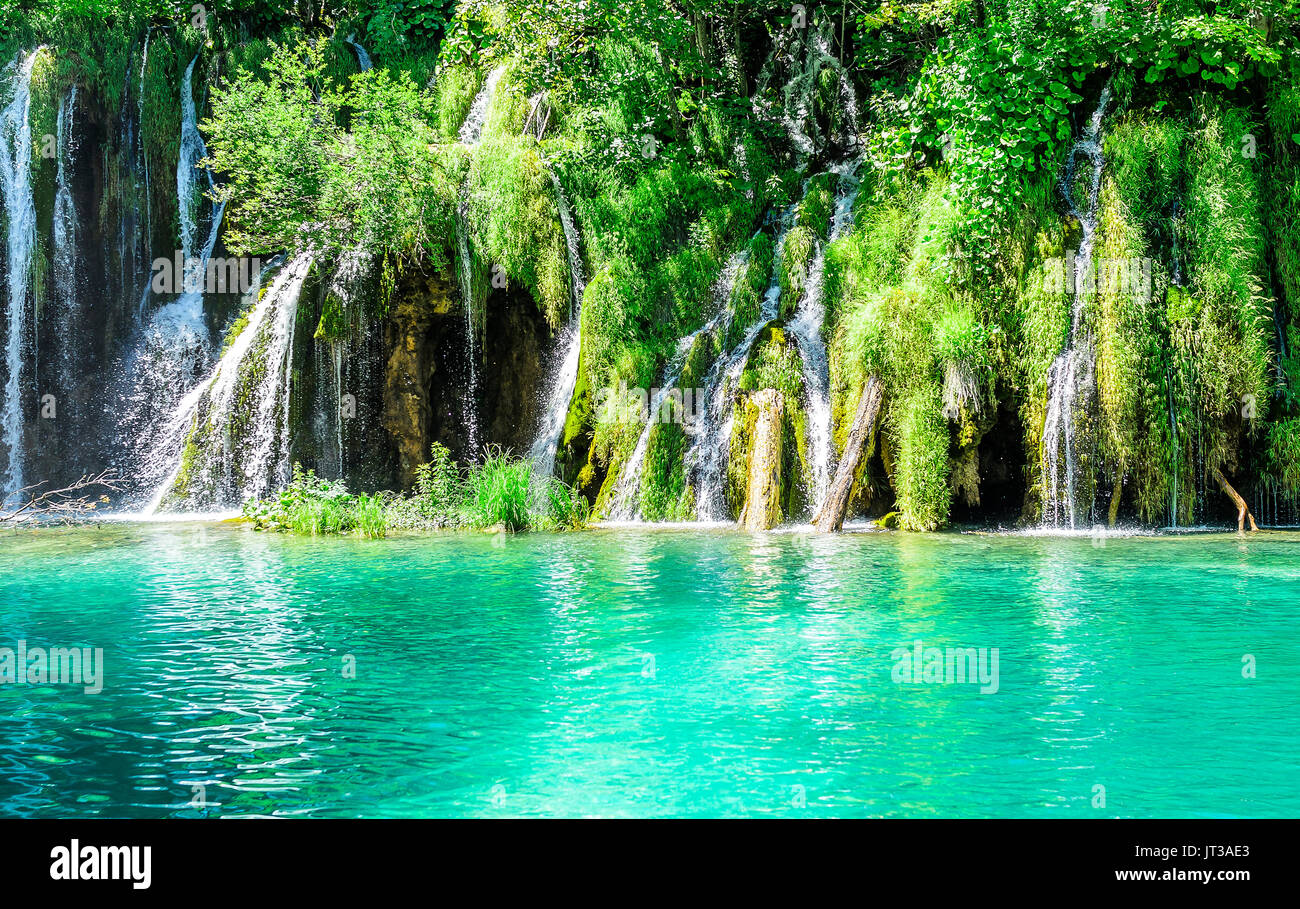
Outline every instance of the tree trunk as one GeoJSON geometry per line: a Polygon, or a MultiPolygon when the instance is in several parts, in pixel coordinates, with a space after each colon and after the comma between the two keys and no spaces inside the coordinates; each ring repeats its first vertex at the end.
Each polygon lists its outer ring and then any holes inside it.
{"type": "Polygon", "coordinates": [[[821,510],[814,520],[814,527],[821,532],[835,532],[842,529],[859,463],[873,433],[883,398],[883,391],[879,382],[874,376],[867,381],[860,398],[852,427],[834,479],[821,510]]]}
{"type": "Polygon", "coordinates": [[[1123,481],[1123,473],[1117,471],[1113,486],[1112,496],[1109,508],[1108,517],[1108,526],[1112,528],[1116,527],[1121,500],[1123,481]]]}
{"type": "Polygon", "coordinates": [[[1251,532],[1258,531],[1255,520],[1248,507],[1247,503],[1231,485],[1217,466],[1211,470],[1210,474],[1225,494],[1231,498],[1238,508],[1238,531],[1243,533],[1246,520],[1249,519],[1251,532]]]}

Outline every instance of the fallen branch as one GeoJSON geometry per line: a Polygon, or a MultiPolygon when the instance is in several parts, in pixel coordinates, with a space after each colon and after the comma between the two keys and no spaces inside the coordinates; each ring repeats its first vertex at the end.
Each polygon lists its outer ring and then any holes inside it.
{"type": "Polygon", "coordinates": [[[1253,533],[1259,530],[1246,502],[1228,481],[1218,467],[1210,469],[1210,474],[1225,494],[1231,498],[1238,508],[1238,532],[1244,532],[1245,521],[1249,519],[1250,529],[1253,533]]]}
{"type": "Polygon", "coordinates": [[[862,392],[849,436],[834,479],[822,508],[813,521],[814,527],[821,532],[835,532],[842,529],[859,463],[873,432],[883,398],[883,391],[876,377],[871,377],[862,392]]]}
{"type": "Polygon", "coordinates": [[[102,493],[98,496],[86,495],[87,491],[94,489],[117,491],[122,480],[110,471],[103,471],[95,475],[87,474],[66,487],[36,492],[49,481],[44,481],[15,491],[0,501],[0,524],[14,525],[41,517],[55,517],[69,522],[96,508],[98,504],[109,502],[108,496],[102,493]]]}

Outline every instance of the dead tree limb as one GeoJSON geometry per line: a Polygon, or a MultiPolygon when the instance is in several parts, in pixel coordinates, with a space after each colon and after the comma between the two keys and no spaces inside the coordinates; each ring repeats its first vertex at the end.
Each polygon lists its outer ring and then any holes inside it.
{"type": "Polygon", "coordinates": [[[92,490],[117,491],[122,480],[110,471],[102,471],[97,474],[87,474],[68,486],[56,489],[39,490],[46,485],[47,480],[18,490],[0,501],[0,524],[14,525],[42,517],[70,521],[83,517],[102,503],[109,502],[108,496],[101,493],[97,496],[87,494],[92,490]]]}
{"type": "Polygon", "coordinates": [[[872,437],[883,399],[883,389],[876,377],[870,377],[867,382],[861,395],[845,449],[840,459],[836,474],[821,510],[814,519],[814,527],[821,532],[835,532],[841,530],[847,511],[857,470],[868,441],[872,437]]]}
{"type": "Polygon", "coordinates": [[[1244,526],[1247,519],[1249,520],[1250,528],[1252,532],[1259,530],[1246,502],[1231,485],[1218,467],[1210,469],[1210,474],[1224,493],[1230,497],[1238,508],[1238,532],[1244,532],[1244,526]]]}

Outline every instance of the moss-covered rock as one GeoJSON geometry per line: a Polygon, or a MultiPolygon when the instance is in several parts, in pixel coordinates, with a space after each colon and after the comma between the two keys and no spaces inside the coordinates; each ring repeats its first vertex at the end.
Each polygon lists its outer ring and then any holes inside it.
{"type": "Polygon", "coordinates": [[[752,427],[744,504],[741,511],[740,522],[747,530],[767,530],[779,524],[784,517],[781,506],[783,436],[784,395],[776,389],[766,389],[746,398],[746,423],[752,427]]]}

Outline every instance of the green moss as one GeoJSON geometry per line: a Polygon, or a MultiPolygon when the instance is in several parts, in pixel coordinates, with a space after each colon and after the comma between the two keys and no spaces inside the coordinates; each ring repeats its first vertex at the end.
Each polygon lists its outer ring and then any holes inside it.
{"type": "Polygon", "coordinates": [[[488,265],[494,288],[502,278],[527,288],[552,326],[559,328],[568,313],[570,290],[566,248],[553,186],[535,150],[512,137],[485,140],[477,150],[470,169],[468,185],[471,220],[476,248],[488,265]]]}
{"type": "Polygon", "coordinates": [[[819,241],[824,241],[828,237],[834,204],[834,186],[836,178],[834,174],[827,173],[818,175],[810,179],[807,191],[800,203],[796,222],[798,226],[808,228],[819,241]]]}
{"type": "Polygon", "coordinates": [[[732,313],[724,343],[727,349],[735,348],[745,333],[760,317],[763,300],[769,285],[773,267],[774,253],[773,239],[768,232],[758,232],[749,242],[747,247],[749,255],[737,277],[732,293],[730,304],[732,313]]]}
{"type": "Polygon", "coordinates": [[[781,294],[779,311],[782,318],[787,318],[796,311],[802,301],[808,276],[809,265],[817,242],[816,235],[812,229],[801,224],[791,229],[786,235],[783,245],[780,279],[781,294]]]}
{"type": "Polygon", "coordinates": [[[905,529],[929,531],[937,529],[946,523],[951,500],[949,484],[949,431],[940,414],[938,386],[920,389],[891,408],[887,428],[897,452],[894,481],[896,496],[905,529]]]}
{"type": "Polygon", "coordinates": [[[442,68],[436,83],[436,115],[439,135],[447,142],[455,142],[476,96],[481,89],[486,75],[483,70],[460,64],[455,64],[442,68]]]}

